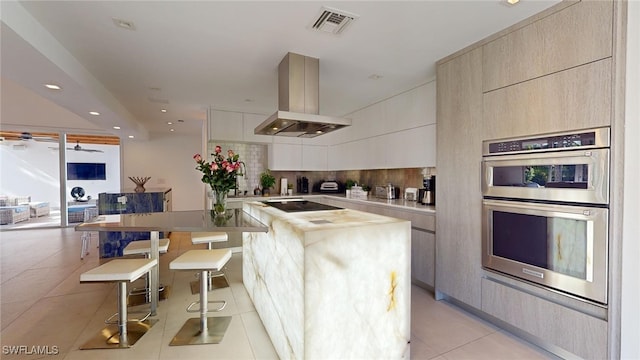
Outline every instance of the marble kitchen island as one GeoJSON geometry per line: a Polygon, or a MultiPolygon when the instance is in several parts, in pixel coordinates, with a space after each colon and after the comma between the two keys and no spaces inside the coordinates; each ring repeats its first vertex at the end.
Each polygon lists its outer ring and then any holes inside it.
{"type": "Polygon", "coordinates": [[[280,358],[285,359],[379,359],[409,358],[411,281],[410,266],[411,222],[348,209],[300,212],[285,212],[260,202],[245,202],[242,209],[269,227],[268,233],[244,233],[243,238],[243,282],[280,358]]]}

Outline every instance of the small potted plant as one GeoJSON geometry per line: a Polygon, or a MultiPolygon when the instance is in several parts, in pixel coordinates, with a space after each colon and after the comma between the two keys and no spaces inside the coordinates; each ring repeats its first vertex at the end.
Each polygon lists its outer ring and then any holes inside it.
{"type": "Polygon", "coordinates": [[[260,183],[262,187],[262,195],[265,196],[269,196],[270,194],[270,188],[272,188],[275,184],[276,179],[275,178],[271,173],[269,169],[266,169],[265,171],[260,174],[260,183]]]}
{"type": "Polygon", "coordinates": [[[351,189],[356,183],[355,181],[351,179],[347,179],[345,183],[346,193],[346,198],[350,198],[351,189]]]}
{"type": "Polygon", "coordinates": [[[290,196],[294,195],[293,194],[293,184],[289,183],[287,186],[287,194],[290,196]]]}

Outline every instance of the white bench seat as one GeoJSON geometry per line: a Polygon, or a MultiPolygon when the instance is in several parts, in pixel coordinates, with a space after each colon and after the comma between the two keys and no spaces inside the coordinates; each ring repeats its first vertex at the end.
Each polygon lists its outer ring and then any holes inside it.
{"type": "MultiPolygon", "coordinates": [[[[127,314],[127,306],[126,293],[127,283],[134,281],[150,271],[158,263],[156,259],[118,259],[112,260],[95,268],[81,274],[80,279],[81,282],[117,282],[117,294],[118,316],[117,327],[110,325],[103,329],[93,338],[80,347],[81,350],[87,349],[124,348],[130,347],[138,341],[149,329],[157,320],[144,320],[128,321],[127,314]]],[[[110,320],[106,320],[107,324],[111,324],[110,320]]]]}
{"type": "Polygon", "coordinates": [[[199,244],[217,242],[221,242],[228,241],[228,234],[225,232],[192,232],[191,235],[192,240],[192,244],[199,244]]]}
{"type": "Polygon", "coordinates": [[[179,270],[196,270],[219,271],[228,261],[231,257],[232,253],[231,249],[216,249],[212,250],[190,250],[181,255],[170,263],[170,269],[179,270]]]}
{"type": "MultiPolygon", "coordinates": [[[[150,240],[138,240],[136,241],[131,241],[123,250],[123,255],[144,255],[150,253],[151,249],[151,245],[150,240]]],[[[167,253],[170,242],[170,239],[166,238],[161,238],[163,239],[159,239],[159,244],[158,248],[160,253],[167,253]]]]}
{"type": "Polygon", "coordinates": [[[170,263],[170,269],[177,270],[196,270],[200,271],[200,301],[192,302],[187,308],[187,312],[199,312],[201,317],[188,319],[170,343],[169,346],[184,345],[207,344],[217,344],[222,340],[231,320],[231,316],[207,317],[207,313],[210,311],[216,312],[221,311],[225,308],[226,304],[225,300],[208,301],[207,277],[208,271],[220,271],[230,259],[233,252],[229,249],[199,250],[190,250],[181,255],[170,263]],[[221,304],[218,308],[210,310],[208,306],[211,303],[221,304]],[[199,303],[199,309],[191,309],[199,303]]]}
{"type": "Polygon", "coordinates": [[[81,282],[100,282],[127,281],[132,282],[151,270],[151,268],[157,264],[157,259],[115,259],[86,272],[81,274],[80,279],[81,282]]]}

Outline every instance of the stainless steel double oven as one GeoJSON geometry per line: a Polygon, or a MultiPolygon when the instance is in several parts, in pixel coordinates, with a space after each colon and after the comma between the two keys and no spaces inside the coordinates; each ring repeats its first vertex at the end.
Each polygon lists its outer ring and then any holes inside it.
{"type": "Polygon", "coordinates": [[[609,166],[610,128],[598,128],[509,139],[483,141],[482,189],[483,193],[483,232],[482,263],[485,268],[503,273],[600,304],[607,304],[608,258],[609,166]]]}

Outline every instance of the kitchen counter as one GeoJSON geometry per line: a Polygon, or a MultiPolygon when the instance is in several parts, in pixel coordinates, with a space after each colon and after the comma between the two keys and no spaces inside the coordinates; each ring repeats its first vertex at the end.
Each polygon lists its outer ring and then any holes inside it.
{"type": "Polygon", "coordinates": [[[410,267],[411,245],[411,225],[409,221],[348,209],[287,213],[258,201],[244,201],[243,210],[270,228],[267,233],[243,233],[243,282],[280,358],[316,359],[343,358],[409,358],[411,281],[410,267]]]}
{"type": "Polygon", "coordinates": [[[264,201],[278,199],[303,198],[307,200],[313,200],[314,198],[329,197],[367,205],[373,205],[386,206],[419,212],[423,212],[431,214],[435,214],[437,208],[433,205],[423,205],[416,201],[409,201],[402,199],[393,199],[391,200],[381,199],[370,196],[366,199],[360,199],[346,198],[345,194],[310,193],[312,194],[295,194],[292,196],[271,196],[267,197],[257,196],[239,196],[229,197],[227,201],[264,201]]]}

